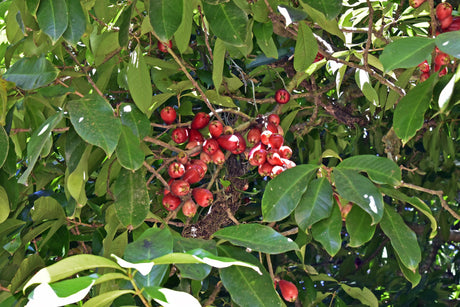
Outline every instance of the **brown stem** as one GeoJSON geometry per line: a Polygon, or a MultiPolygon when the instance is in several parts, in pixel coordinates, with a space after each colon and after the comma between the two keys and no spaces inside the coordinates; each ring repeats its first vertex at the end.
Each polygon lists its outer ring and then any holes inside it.
{"type": "Polygon", "coordinates": [[[209,43],[209,37],[205,22],[204,23],[204,18],[202,12],[201,7],[202,6],[198,5],[198,10],[200,14],[202,25],[205,37],[205,43],[207,47],[210,57],[211,61],[213,61],[213,55],[212,50],[209,43]]]}
{"type": "Polygon", "coordinates": [[[151,166],[146,162],[144,160],[143,164],[148,170],[150,172],[155,175],[156,178],[163,184],[165,188],[169,190],[169,185],[165,179],[151,166]]]}
{"type": "Polygon", "coordinates": [[[213,305],[214,302],[217,297],[217,296],[220,291],[222,287],[222,283],[223,282],[219,281],[214,289],[212,293],[204,304],[205,307],[213,305]]]}
{"type": "Polygon", "coordinates": [[[369,50],[371,46],[373,29],[373,22],[374,10],[370,1],[371,0],[366,0],[369,10],[369,14],[368,18],[369,22],[368,32],[367,30],[368,37],[366,43],[365,50],[364,48],[363,58],[364,66],[369,69],[368,60],[368,56],[369,50]]]}

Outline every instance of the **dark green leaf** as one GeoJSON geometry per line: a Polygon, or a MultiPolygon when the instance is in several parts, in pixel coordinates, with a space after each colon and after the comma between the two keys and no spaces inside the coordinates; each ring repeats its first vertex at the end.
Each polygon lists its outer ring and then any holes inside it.
{"type": "MultiPolygon", "coordinates": [[[[338,22],[334,19],[332,19],[328,20],[324,14],[316,9],[303,2],[300,2],[304,9],[313,20],[315,22],[323,29],[328,32],[338,37],[342,40],[345,41],[345,37],[343,33],[340,29],[338,25],[338,22]]],[[[328,0],[323,0],[326,1],[328,0]]]]}
{"type": "Polygon", "coordinates": [[[358,300],[363,304],[367,306],[374,307],[378,307],[379,303],[379,302],[375,295],[369,289],[365,287],[362,289],[355,287],[351,287],[343,283],[342,282],[341,286],[344,291],[349,295],[354,298],[358,300]]]}
{"type": "Polygon", "coordinates": [[[117,22],[117,26],[118,26],[120,30],[119,29],[118,41],[120,46],[124,47],[128,44],[131,24],[131,17],[133,9],[135,5],[130,5],[124,9],[123,12],[117,22]]]}
{"type": "Polygon", "coordinates": [[[299,29],[295,48],[294,59],[294,67],[297,72],[304,71],[312,64],[317,54],[318,50],[318,46],[315,38],[311,29],[303,22],[299,22],[299,29]]]}
{"type": "Polygon", "coordinates": [[[140,146],[140,142],[138,138],[134,135],[129,127],[122,125],[121,133],[117,149],[116,150],[117,158],[119,159],[119,163],[125,168],[131,170],[136,170],[140,168],[143,164],[145,155],[140,146]]]}
{"type": "Polygon", "coordinates": [[[358,247],[369,241],[373,236],[377,225],[372,225],[372,220],[370,216],[363,210],[358,206],[353,206],[351,210],[348,214],[346,218],[346,227],[347,231],[350,236],[349,246],[354,247],[358,247]]]}
{"type": "Polygon", "coordinates": [[[301,0],[304,2],[308,4],[308,5],[321,12],[325,15],[327,19],[332,19],[336,17],[340,14],[342,7],[342,1],[340,0],[301,0]]]}
{"type": "Polygon", "coordinates": [[[435,41],[438,48],[442,51],[448,54],[457,58],[458,59],[460,59],[460,31],[450,31],[452,32],[443,33],[437,36],[436,37],[435,41]]]}
{"type": "Polygon", "coordinates": [[[74,172],[78,165],[86,148],[87,148],[87,144],[82,140],[76,132],[75,129],[71,128],[66,135],[65,152],[65,159],[67,163],[67,168],[69,173],[74,172]]]}
{"type": "Polygon", "coordinates": [[[182,19],[181,23],[174,36],[177,47],[180,53],[184,53],[189,47],[190,39],[192,33],[193,15],[193,1],[184,0],[184,6],[182,19]]]}
{"type": "Polygon", "coordinates": [[[402,218],[392,207],[385,205],[384,214],[380,224],[381,227],[386,236],[390,238],[392,246],[399,257],[403,265],[412,271],[415,272],[421,260],[421,251],[417,241],[417,238],[415,234],[404,222],[402,218]]]}
{"type": "Polygon", "coordinates": [[[127,79],[129,90],[134,101],[136,105],[142,112],[146,113],[152,102],[152,87],[149,70],[145,62],[139,46],[132,52],[130,57],[130,61],[127,68],[127,79]]]}
{"type": "MultiPolygon", "coordinates": [[[[41,0],[38,8],[37,15],[37,20],[41,30],[45,33],[52,39],[53,43],[57,41],[66,30],[68,25],[68,21],[69,17],[66,2],[66,0],[41,0]]],[[[74,6],[71,8],[75,8],[74,6]]]]}
{"type": "Polygon", "coordinates": [[[4,75],[4,78],[9,81],[14,82],[19,87],[25,90],[32,90],[46,85],[55,80],[58,75],[58,71],[51,62],[50,62],[44,57],[35,57],[27,58],[25,57],[20,59],[11,66],[4,75]]]}
{"type": "Polygon", "coordinates": [[[315,240],[321,243],[326,251],[332,256],[336,255],[339,250],[340,250],[342,241],[341,237],[342,221],[341,213],[339,208],[336,204],[333,208],[331,215],[326,219],[324,219],[315,224],[311,228],[311,232],[315,240]]]}
{"type": "Polygon", "coordinates": [[[333,176],[335,185],[340,196],[358,205],[372,217],[372,225],[378,223],[382,218],[384,209],[382,196],[376,187],[370,180],[354,171],[345,169],[335,168],[333,171],[333,176]]]}
{"type": "Polygon", "coordinates": [[[170,40],[181,24],[183,11],[183,0],[149,0],[149,12],[150,22],[155,32],[158,36],[162,42],[166,42],[170,40]]]}
{"type": "Polygon", "coordinates": [[[9,149],[9,138],[6,132],[2,126],[0,126],[0,168],[2,167],[7,158],[9,149]]]}
{"type": "Polygon", "coordinates": [[[132,132],[137,138],[142,139],[146,136],[150,134],[151,127],[150,126],[150,122],[146,115],[140,111],[137,107],[132,104],[122,103],[119,107],[120,116],[122,124],[130,128],[132,132]]]}
{"type": "Polygon", "coordinates": [[[77,100],[69,101],[67,104],[67,108],[69,112],[71,122],[75,129],[82,139],[89,143],[100,147],[110,156],[114,151],[117,146],[119,137],[121,133],[121,123],[119,119],[114,116],[112,107],[110,105],[105,99],[99,96],[93,96],[88,98],[84,98],[77,100]]]}
{"type": "Polygon", "coordinates": [[[295,219],[300,229],[305,232],[310,226],[317,222],[330,216],[333,208],[333,203],[332,188],[328,180],[324,177],[322,177],[311,181],[301,199],[299,204],[295,210],[295,219]]]}
{"type": "Polygon", "coordinates": [[[399,39],[387,45],[381,55],[380,60],[386,72],[390,71],[397,68],[406,68],[415,67],[429,57],[435,46],[435,43],[433,39],[424,37],[408,37],[406,38],[399,39]]]}
{"type": "Polygon", "coordinates": [[[246,247],[251,249],[257,251],[269,254],[278,254],[293,250],[297,250],[299,248],[295,242],[277,232],[270,227],[258,224],[239,224],[241,225],[232,226],[224,228],[214,233],[213,236],[218,238],[227,240],[235,245],[246,247]]]}
{"type": "Polygon", "coordinates": [[[412,284],[412,288],[413,288],[418,285],[421,280],[421,274],[417,271],[419,270],[415,270],[415,272],[409,269],[402,264],[401,260],[397,254],[396,253],[396,258],[401,271],[406,279],[412,284]]]}
{"type": "Polygon", "coordinates": [[[68,9],[69,20],[67,28],[63,35],[64,38],[73,45],[76,45],[79,40],[86,30],[86,18],[80,3],[80,1],[66,0],[67,5],[68,9]]]}
{"type": "Polygon", "coordinates": [[[281,220],[289,215],[297,206],[303,194],[306,190],[310,181],[314,176],[318,166],[307,164],[305,165],[300,165],[283,172],[268,183],[262,198],[262,212],[264,221],[268,222],[281,220]]]}

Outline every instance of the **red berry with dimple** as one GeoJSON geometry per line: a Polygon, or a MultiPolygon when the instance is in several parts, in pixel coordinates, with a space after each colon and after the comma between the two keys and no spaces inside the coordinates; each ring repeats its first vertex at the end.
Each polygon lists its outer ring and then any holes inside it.
{"type": "Polygon", "coordinates": [[[206,113],[202,112],[200,112],[196,114],[192,121],[191,126],[192,129],[196,129],[198,130],[203,128],[207,126],[210,120],[210,116],[206,113]]]}
{"type": "Polygon", "coordinates": [[[269,123],[273,123],[276,127],[277,126],[280,124],[280,117],[276,114],[270,114],[268,117],[268,121],[269,123]]]}
{"type": "Polygon", "coordinates": [[[191,160],[191,167],[195,167],[197,166],[201,168],[203,170],[201,171],[200,172],[200,176],[203,177],[204,177],[205,173],[206,173],[208,168],[207,164],[203,161],[199,159],[195,159],[191,160]]]}
{"type": "Polygon", "coordinates": [[[162,203],[165,209],[166,209],[169,211],[174,211],[180,204],[181,203],[181,199],[171,193],[169,193],[163,197],[162,203]]]}
{"type": "Polygon", "coordinates": [[[157,45],[158,49],[162,52],[168,52],[166,46],[169,46],[167,47],[172,48],[172,42],[170,39],[169,41],[165,43],[158,41],[157,45]]]}
{"type": "Polygon", "coordinates": [[[275,96],[275,101],[280,104],[286,104],[290,99],[290,95],[288,91],[284,89],[280,89],[276,91],[275,96]]]}
{"type": "Polygon", "coordinates": [[[212,160],[210,156],[210,155],[203,151],[200,154],[200,160],[207,164],[212,162],[212,160]]]}
{"type": "Polygon", "coordinates": [[[186,128],[182,127],[177,127],[179,128],[174,129],[172,133],[172,138],[175,143],[180,144],[184,143],[188,138],[188,131],[186,128]]]}
{"type": "Polygon", "coordinates": [[[420,69],[420,71],[425,72],[429,72],[430,70],[430,66],[427,60],[425,60],[425,61],[419,64],[418,66],[420,69]]]}
{"type": "Polygon", "coordinates": [[[208,154],[211,155],[218,149],[219,149],[219,143],[214,139],[209,139],[205,141],[203,145],[203,151],[208,154]]]}
{"type": "Polygon", "coordinates": [[[298,295],[298,290],[296,286],[291,282],[284,280],[279,280],[278,284],[282,295],[285,300],[289,302],[293,302],[297,299],[298,295]]]}
{"type": "Polygon", "coordinates": [[[259,142],[260,142],[261,132],[259,128],[255,127],[252,127],[248,132],[247,136],[247,140],[250,145],[253,145],[259,142]]]}
{"type": "Polygon", "coordinates": [[[182,178],[182,179],[190,184],[193,184],[199,182],[202,178],[199,170],[198,167],[194,167],[186,170],[182,178]]]}
{"type": "Polygon", "coordinates": [[[213,162],[217,165],[221,165],[225,163],[225,156],[222,150],[218,149],[215,153],[211,155],[211,158],[213,162]]]}
{"type": "Polygon", "coordinates": [[[248,160],[251,165],[255,166],[259,166],[266,162],[266,158],[267,152],[266,150],[261,148],[251,153],[249,158],[248,160]]]}
{"type": "Polygon", "coordinates": [[[269,140],[269,144],[272,148],[277,149],[278,149],[283,145],[284,141],[284,137],[281,135],[277,133],[273,133],[270,137],[269,140]]]}
{"type": "Polygon", "coordinates": [[[285,159],[290,159],[292,156],[292,149],[288,146],[282,146],[279,148],[280,156],[285,159]]]}
{"type": "Polygon", "coordinates": [[[212,204],[213,200],[213,195],[208,189],[202,188],[196,188],[192,190],[192,193],[193,197],[198,205],[202,207],[206,207],[212,204]]]}
{"type": "Polygon", "coordinates": [[[204,138],[200,131],[199,131],[195,129],[190,129],[189,132],[189,142],[194,142],[192,141],[200,142],[200,143],[204,142],[204,138]]]}
{"type": "Polygon", "coordinates": [[[285,168],[281,166],[276,165],[274,166],[273,166],[270,176],[271,178],[275,178],[277,176],[285,170],[285,168]]]}
{"type": "Polygon", "coordinates": [[[192,199],[189,199],[185,201],[182,207],[182,211],[184,215],[188,217],[192,217],[196,214],[198,206],[197,205],[192,199]]]}
{"type": "Polygon", "coordinates": [[[178,154],[176,157],[177,162],[178,162],[184,165],[188,162],[189,158],[187,154],[183,151],[179,153],[178,154]]]}
{"type": "Polygon", "coordinates": [[[260,141],[265,145],[269,145],[269,140],[270,136],[274,133],[270,132],[272,131],[266,130],[261,133],[260,141]]]}
{"type": "Polygon", "coordinates": [[[215,120],[209,123],[209,131],[212,137],[216,138],[220,136],[223,132],[223,130],[224,128],[222,123],[216,120],[215,120]]]}
{"type": "Polygon", "coordinates": [[[441,66],[449,64],[450,60],[450,58],[448,54],[440,52],[435,58],[435,64],[441,66]]]}
{"type": "Polygon", "coordinates": [[[272,132],[273,133],[278,133],[278,127],[280,127],[273,124],[274,123],[269,122],[268,124],[267,122],[266,129],[267,130],[268,130],[272,132]]]}
{"type": "Polygon", "coordinates": [[[187,195],[190,191],[190,185],[187,181],[180,179],[176,180],[174,180],[170,185],[171,192],[175,195],[178,196],[183,196],[187,195]]]}
{"type": "Polygon", "coordinates": [[[167,106],[160,111],[160,115],[163,121],[167,124],[171,124],[175,121],[177,116],[176,112],[174,108],[170,106],[167,106]]]}
{"type": "Polygon", "coordinates": [[[229,151],[233,151],[237,148],[239,140],[239,139],[236,135],[232,134],[223,134],[217,139],[218,143],[220,146],[222,148],[229,151]]]}
{"type": "Polygon", "coordinates": [[[169,165],[168,169],[168,173],[171,178],[180,178],[185,172],[185,168],[183,164],[176,161],[174,161],[169,165]]]}
{"type": "Polygon", "coordinates": [[[436,7],[436,15],[437,19],[441,21],[447,18],[452,16],[452,13],[453,9],[451,4],[446,2],[442,2],[444,3],[439,3],[436,7]]]}
{"type": "Polygon", "coordinates": [[[272,149],[267,152],[267,157],[266,155],[267,162],[274,166],[276,165],[281,166],[283,165],[283,163],[281,159],[281,157],[278,150],[274,150],[272,149]]]}

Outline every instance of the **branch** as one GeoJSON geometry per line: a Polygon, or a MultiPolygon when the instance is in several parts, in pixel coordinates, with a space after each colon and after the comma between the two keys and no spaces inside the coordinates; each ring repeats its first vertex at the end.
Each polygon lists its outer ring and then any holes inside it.
{"type": "Polygon", "coordinates": [[[363,58],[364,66],[369,69],[368,60],[368,56],[369,50],[372,42],[373,24],[373,20],[374,12],[371,1],[370,0],[366,0],[369,10],[369,17],[368,15],[369,25],[368,30],[367,32],[368,36],[363,54],[363,58]]]}

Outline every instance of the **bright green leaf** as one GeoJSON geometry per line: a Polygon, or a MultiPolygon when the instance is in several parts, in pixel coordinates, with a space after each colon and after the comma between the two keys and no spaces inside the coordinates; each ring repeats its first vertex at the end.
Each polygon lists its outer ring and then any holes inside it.
{"type": "Polygon", "coordinates": [[[110,306],[115,299],[121,296],[129,294],[134,295],[135,292],[132,290],[113,290],[115,291],[111,291],[105,292],[93,297],[86,301],[83,305],[83,307],[99,307],[110,306]]]}
{"type": "Polygon", "coordinates": [[[193,1],[184,0],[184,6],[181,24],[179,26],[174,36],[177,47],[180,53],[184,53],[189,47],[190,37],[192,33],[193,17],[193,6],[192,8],[193,1]]]}
{"type": "Polygon", "coordinates": [[[19,87],[25,90],[32,90],[46,85],[55,80],[58,75],[58,71],[51,62],[44,57],[35,57],[27,58],[25,57],[20,59],[11,66],[4,75],[4,79],[15,83],[19,87]]]}
{"type": "Polygon", "coordinates": [[[350,236],[350,241],[349,246],[354,247],[358,247],[369,241],[373,236],[375,232],[376,225],[372,225],[372,220],[370,216],[362,209],[358,206],[353,206],[351,210],[348,214],[346,218],[346,227],[347,231],[350,236]]]}
{"type": "MultiPolygon", "coordinates": [[[[328,32],[338,37],[343,41],[345,41],[345,37],[343,33],[340,29],[338,25],[338,22],[334,19],[332,19],[328,20],[324,14],[316,9],[301,1],[300,3],[309,16],[323,29],[328,32]]],[[[328,0],[324,0],[322,1],[326,1],[328,0]]]]}
{"type": "Polygon", "coordinates": [[[145,290],[155,301],[165,307],[185,306],[190,307],[201,307],[201,305],[197,299],[190,294],[185,292],[172,290],[167,288],[155,287],[146,287],[145,290]]]}
{"type": "Polygon", "coordinates": [[[271,57],[277,59],[278,57],[278,51],[276,46],[272,37],[273,31],[273,27],[272,22],[264,23],[259,23],[255,22],[253,27],[253,31],[255,36],[257,40],[257,43],[262,51],[263,51],[266,57],[271,57]]]}
{"type": "Polygon", "coordinates": [[[1,186],[0,187],[0,224],[7,220],[8,217],[10,212],[10,207],[8,199],[8,196],[5,189],[1,186]]]}
{"type": "Polygon", "coordinates": [[[208,99],[210,103],[221,106],[231,108],[235,108],[237,107],[231,98],[227,96],[220,95],[215,91],[217,90],[209,90],[205,92],[205,94],[208,99]]]}
{"type": "Polygon", "coordinates": [[[149,0],[149,12],[150,22],[155,32],[158,36],[162,42],[166,42],[170,40],[181,24],[184,5],[183,0],[149,0]]]}
{"type": "Polygon", "coordinates": [[[435,46],[434,40],[426,37],[408,37],[406,38],[398,39],[386,46],[380,57],[380,60],[384,67],[386,72],[390,71],[397,68],[406,68],[415,67],[429,57],[435,46]]]}
{"type": "MultiPolygon", "coordinates": [[[[37,15],[37,20],[41,30],[45,33],[52,39],[53,43],[55,43],[67,29],[69,16],[68,15],[67,5],[65,0],[41,0],[38,8],[37,15]]],[[[76,8],[73,5],[72,8],[76,8]]]]}
{"type": "Polygon", "coordinates": [[[305,22],[299,22],[299,29],[295,48],[294,59],[294,67],[297,72],[304,71],[312,64],[317,54],[318,50],[318,46],[316,40],[310,27],[305,24],[305,22]]]}
{"type": "Polygon", "coordinates": [[[136,107],[131,104],[127,103],[122,103],[119,107],[120,116],[122,124],[130,128],[132,133],[138,138],[141,139],[150,134],[151,127],[150,126],[150,122],[146,115],[143,113],[136,107]]]}
{"type": "Polygon", "coordinates": [[[140,168],[143,164],[145,155],[140,146],[140,141],[133,133],[129,127],[123,125],[118,145],[116,152],[119,163],[125,168],[129,170],[136,170],[140,168]]]}
{"type": "Polygon", "coordinates": [[[363,304],[367,306],[373,307],[377,307],[379,306],[379,302],[375,295],[369,289],[365,287],[361,289],[357,287],[351,287],[345,284],[341,283],[340,285],[345,292],[352,297],[358,300],[363,304]]]}
{"type": "Polygon", "coordinates": [[[337,254],[340,250],[342,241],[341,236],[342,223],[342,219],[339,207],[335,205],[330,216],[326,219],[324,219],[314,224],[311,228],[311,232],[315,240],[321,243],[329,255],[333,256],[337,254]]]}
{"type": "Polygon", "coordinates": [[[222,40],[218,38],[216,41],[213,52],[214,61],[213,62],[212,78],[214,85],[215,88],[218,89],[222,83],[223,77],[223,72],[225,61],[225,56],[226,50],[225,45],[222,40]]]}
{"type": "Polygon", "coordinates": [[[415,272],[409,269],[402,264],[401,260],[397,254],[396,253],[396,258],[401,271],[406,279],[412,284],[412,288],[413,288],[418,285],[421,280],[421,274],[417,271],[419,270],[415,270],[415,272]]]}
{"type": "Polygon", "coordinates": [[[340,14],[342,7],[342,1],[340,0],[301,0],[304,2],[308,4],[308,5],[321,12],[328,18],[326,19],[332,19],[336,17],[340,14]]]}

